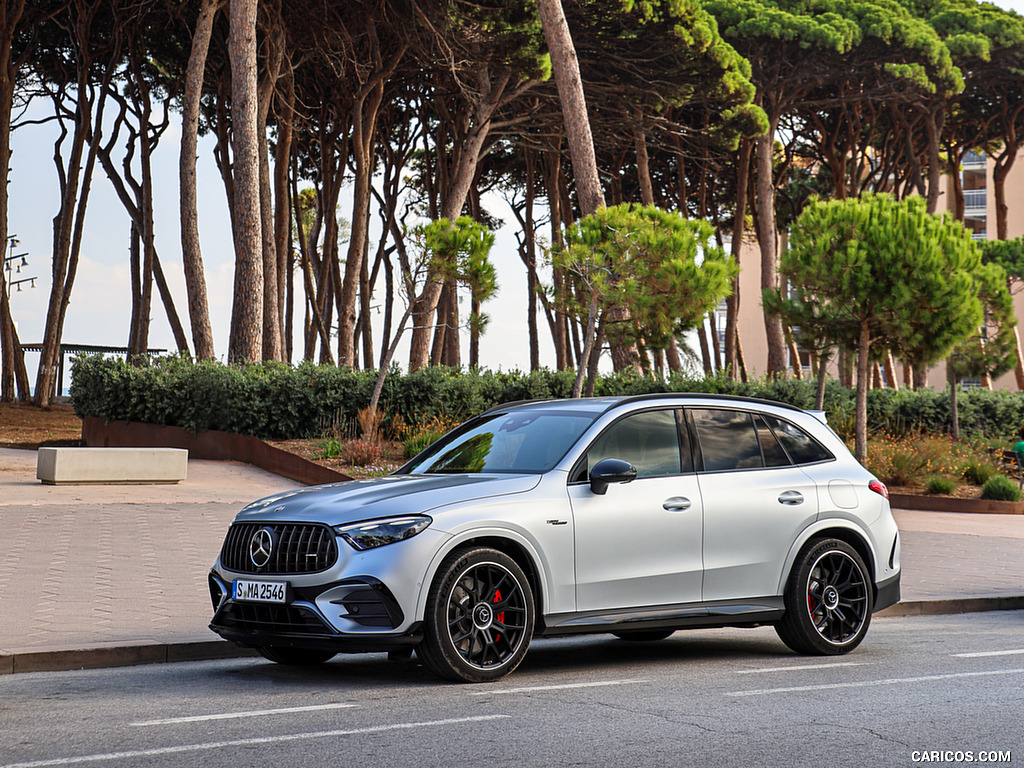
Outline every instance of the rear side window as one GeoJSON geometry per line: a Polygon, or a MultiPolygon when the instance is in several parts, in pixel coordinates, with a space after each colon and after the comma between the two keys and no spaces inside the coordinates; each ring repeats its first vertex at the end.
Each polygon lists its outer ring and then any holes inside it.
{"type": "Polygon", "coordinates": [[[785,448],[794,464],[807,464],[833,460],[834,455],[803,430],[791,423],[770,415],[765,414],[763,417],[781,443],[785,448]]]}
{"type": "Polygon", "coordinates": [[[789,466],[791,463],[785,451],[772,431],[760,415],[755,415],[754,419],[766,467],[789,466]]]}
{"type": "Polygon", "coordinates": [[[694,410],[690,411],[697,431],[705,471],[720,471],[763,467],[762,458],[758,436],[750,413],[742,411],[722,410],[694,410]]]}

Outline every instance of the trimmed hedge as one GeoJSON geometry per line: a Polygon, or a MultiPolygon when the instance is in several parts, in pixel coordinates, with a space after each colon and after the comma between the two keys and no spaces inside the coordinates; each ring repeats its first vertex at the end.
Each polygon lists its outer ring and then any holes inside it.
{"type": "MultiPolygon", "coordinates": [[[[76,414],[114,421],[133,421],[182,427],[194,431],[212,429],[274,439],[319,437],[328,425],[354,423],[358,411],[368,405],[377,373],[303,363],[297,366],[275,363],[234,366],[175,357],[145,359],[132,362],[95,355],[80,355],[73,360],[71,398],[76,414]]],[[[493,372],[431,367],[403,376],[396,367],[386,379],[381,405],[388,420],[397,414],[409,425],[417,425],[438,415],[461,421],[491,406],[510,401],[569,397],[574,379],[573,371],[493,372]]],[[[741,383],[722,377],[691,379],[675,373],[666,378],[619,373],[598,378],[595,387],[596,396],[675,392],[731,394],[781,401],[806,409],[814,406],[814,381],[782,380],[741,383]]],[[[916,391],[883,389],[868,392],[869,429],[901,434],[916,430],[943,432],[949,429],[949,394],[929,389],[916,391]]],[[[958,398],[962,432],[1008,439],[1024,424],[1024,394],[971,389],[958,398]]],[[[853,424],[854,393],[831,380],[827,382],[825,407],[832,424],[841,433],[853,424]]]]}

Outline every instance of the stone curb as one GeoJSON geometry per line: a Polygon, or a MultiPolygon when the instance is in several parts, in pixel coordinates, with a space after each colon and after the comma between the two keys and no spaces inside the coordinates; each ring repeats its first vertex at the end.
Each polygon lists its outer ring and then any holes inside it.
{"type": "Polygon", "coordinates": [[[902,601],[874,615],[880,617],[900,617],[926,615],[938,615],[1024,609],[1024,596],[1000,596],[992,597],[959,598],[913,601],[902,601]]]}
{"type": "Polygon", "coordinates": [[[160,643],[117,645],[92,648],[45,650],[29,650],[10,653],[0,653],[0,675],[33,672],[107,668],[146,664],[242,657],[255,655],[255,651],[237,646],[222,640],[162,644],[160,643]]]}
{"type": "MultiPolygon", "coordinates": [[[[108,668],[146,664],[256,656],[252,649],[241,648],[225,641],[209,641],[162,644],[138,644],[93,648],[28,651],[5,654],[0,652],[0,675],[34,672],[108,668]]],[[[1006,596],[910,601],[901,602],[876,614],[881,618],[955,614],[1024,609],[1024,596],[1006,596]]]]}

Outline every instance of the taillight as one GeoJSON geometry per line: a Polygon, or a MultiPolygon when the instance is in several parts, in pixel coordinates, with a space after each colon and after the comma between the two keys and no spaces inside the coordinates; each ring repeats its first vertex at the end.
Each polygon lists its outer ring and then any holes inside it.
{"type": "Polygon", "coordinates": [[[889,498],[889,493],[887,488],[884,483],[876,479],[871,481],[868,486],[870,490],[882,496],[887,499],[889,498]]]}

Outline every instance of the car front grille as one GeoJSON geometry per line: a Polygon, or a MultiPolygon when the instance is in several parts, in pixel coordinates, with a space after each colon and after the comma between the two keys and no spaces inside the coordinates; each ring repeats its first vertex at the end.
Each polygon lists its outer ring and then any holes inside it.
{"type": "Polygon", "coordinates": [[[226,569],[238,572],[266,574],[291,574],[314,573],[328,569],[336,563],[338,555],[335,535],[332,529],[317,524],[269,523],[235,523],[229,530],[221,551],[221,562],[226,569]],[[251,547],[254,535],[262,529],[269,529],[272,535],[273,544],[268,561],[261,567],[256,565],[251,556],[251,547]]]}
{"type": "Polygon", "coordinates": [[[279,634],[328,635],[336,634],[315,612],[303,606],[228,602],[215,618],[214,623],[220,626],[236,630],[250,632],[263,632],[279,634]]]}

